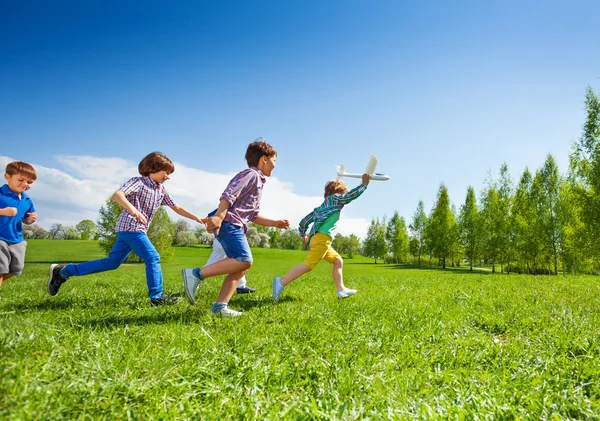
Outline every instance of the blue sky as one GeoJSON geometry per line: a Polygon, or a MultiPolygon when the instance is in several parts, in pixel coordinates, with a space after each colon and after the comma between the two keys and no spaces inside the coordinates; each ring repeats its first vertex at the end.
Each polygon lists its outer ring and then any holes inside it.
{"type": "Polygon", "coordinates": [[[180,193],[179,203],[201,215],[218,203],[218,192],[231,174],[245,168],[244,149],[255,137],[264,136],[278,151],[278,165],[264,193],[271,196],[263,212],[295,220],[318,204],[324,183],[334,176],[334,165],[344,163],[350,171],[362,172],[371,152],[379,157],[379,170],[392,176],[389,182],[373,182],[364,196],[343,211],[351,223],[342,228],[362,233],[371,217],[390,216],[396,209],[409,222],[420,199],[429,211],[442,181],[458,208],[471,184],[479,194],[489,173],[495,177],[504,161],[516,181],[525,168],[538,170],[548,153],[553,153],[562,171],[566,171],[570,146],[581,134],[585,88],[590,86],[597,91],[600,85],[600,1],[424,1],[241,1],[127,2],[98,1],[2,2],[0,15],[0,157],[31,162],[53,181],[35,183],[30,193],[40,204],[40,224],[77,222],[94,214],[109,192],[135,173],[135,164],[151,150],[163,151],[180,167],[166,186],[180,193]],[[75,189],[72,203],[58,198],[67,189],[75,189]],[[85,186],[91,196],[77,193],[85,186]]]}

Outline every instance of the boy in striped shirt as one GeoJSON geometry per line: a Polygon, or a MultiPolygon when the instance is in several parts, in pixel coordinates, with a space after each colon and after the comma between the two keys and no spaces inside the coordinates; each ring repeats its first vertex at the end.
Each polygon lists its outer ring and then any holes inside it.
{"type": "Polygon", "coordinates": [[[362,184],[349,191],[347,184],[339,180],[330,181],[326,184],[324,195],[325,199],[323,203],[303,218],[300,222],[299,230],[305,244],[310,240],[310,250],[304,262],[292,268],[284,277],[273,277],[272,291],[274,302],[277,302],[285,286],[304,274],[310,272],[322,259],[333,264],[333,276],[338,298],[345,298],[357,293],[355,289],[349,289],[344,286],[342,270],[343,266],[343,259],[331,246],[333,232],[343,207],[359,197],[367,188],[371,177],[367,174],[362,175],[362,184]],[[307,228],[312,224],[310,235],[306,237],[307,228]]]}
{"type": "Polygon", "coordinates": [[[179,302],[180,298],[163,294],[163,277],[160,262],[160,257],[156,249],[149,239],[147,233],[151,221],[160,205],[166,205],[179,215],[203,223],[197,216],[175,203],[163,185],[174,171],[174,165],[170,159],[161,153],[153,152],[142,159],[138,166],[139,173],[143,177],[134,177],[129,180],[118,190],[113,194],[112,199],[124,209],[117,220],[115,230],[118,237],[107,258],[76,264],[61,265],[53,264],[50,268],[50,278],[48,282],[48,291],[53,297],[57,294],[61,285],[72,276],[79,276],[116,269],[123,263],[132,250],[145,261],[147,285],[152,306],[171,305],[179,302]]]}
{"type": "Polygon", "coordinates": [[[240,281],[252,264],[253,259],[251,251],[246,238],[247,224],[251,221],[260,225],[281,228],[289,227],[289,220],[277,220],[266,218],[259,213],[263,185],[274,169],[276,164],[277,153],[275,149],[261,138],[248,146],[245,157],[249,168],[238,173],[230,182],[221,196],[218,208],[205,219],[208,231],[213,231],[217,240],[223,248],[228,258],[200,268],[187,268],[182,270],[185,291],[189,302],[194,305],[197,290],[200,284],[205,278],[227,274],[216,301],[212,306],[212,314],[227,317],[235,317],[244,314],[228,308],[228,303],[240,281]]]}

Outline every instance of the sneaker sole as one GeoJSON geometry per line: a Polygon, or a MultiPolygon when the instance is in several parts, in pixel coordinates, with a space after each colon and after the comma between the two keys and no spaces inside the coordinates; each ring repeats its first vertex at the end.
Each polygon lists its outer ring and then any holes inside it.
{"type": "Polygon", "coordinates": [[[52,294],[52,293],[50,289],[50,285],[53,278],[53,271],[55,267],[60,266],[57,264],[53,264],[50,266],[49,273],[49,279],[47,285],[47,289],[48,293],[52,296],[56,296],[58,292],[56,294],[52,294]]]}
{"type": "Polygon", "coordinates": [[[195,304],[195,297],[191,294],[193,293],[188,290],[188,285],[186,273],[186,269],[182,269],[182,276],[184,285],[184,289],[186,296],[187,299],[190,304],[195,304]]]}

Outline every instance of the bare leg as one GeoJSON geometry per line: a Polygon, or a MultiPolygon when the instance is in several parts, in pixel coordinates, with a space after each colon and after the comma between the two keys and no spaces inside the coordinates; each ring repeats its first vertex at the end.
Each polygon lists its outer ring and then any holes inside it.
{"type": "Polygon", "coordinates": [[[218,303],[228,303],[236,289],[238,285],[240,280],[246,272],[246,270],[234,273],[230,273],[224,280],[219,294],[216,301],[218,303]]]}
{"type": "MultiPolygon", "coordinates": [[[[226,274],[235,274],[239,272],[244,272],[251,267],[252,263],[250,262],[240,262],[237,260],[232,258],[228,258],[206,266],[201,269],[201,272],[204,278],[226,274]]],[[[237,277],[238,284],[241,277],[237,277]]]]}
{"type": "Polygon", "coordinates": [[[9,279],[10,278],[14,276],[15,275],[9,274],[0,274],[0,287],[2,286],[3,280],[9,279]]]}
{"type": "Polygon", "coordinates": [[[333,277],[334,281],[337,291],[342,291],[345,287],[343,281],[343,272],[342,274],[343,266],[343,260],[340,258],[338,258],[334,261],[333,266],[333,277]]]}
{"type": "Polygon", "coordinates": [[[291,268],[288,273],[283,277],[282,277],[280,282],[283,287],[287,285],[302,275],[311,271],[312,269],[308,266],[303,263],[291,268]]]}

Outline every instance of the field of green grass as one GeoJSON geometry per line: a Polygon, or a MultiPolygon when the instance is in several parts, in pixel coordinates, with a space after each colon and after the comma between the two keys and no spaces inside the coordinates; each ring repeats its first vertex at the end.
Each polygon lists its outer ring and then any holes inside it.
{"type": "MultiPolygon", "coordinates": [[[[0,419],[14,420],[189,419],[215,420],[494,419],[600,419],[600,279],[596,277],[533,277],[377,264],[363,257],[345,261],[345,284],[360,291],[346,300],[336,300],[329,264],[321,263],[316,270],[286,287],[278,305],[271,304],[271,279],[303,260],[305,252],[254,249],[255,264],[248,274],[249,285],[259,288],[255,294],[234,296],[229,307],[246,312],[238,319],[213,318],[209,311],[220,287],[221,279],[210,279],[201,286],[195,307],[184,301],[177,306],[154,308],[149,305],[143,265],[124,265],[115,271],[73,278],[63,285],[56,298],[45,292],[49,264],[101,258],[103,253],[93,241],[30,241],[24,275],[6,281],[0,291],[0,419]]],[[[166,292],[182,292],[181,269],[205,263],[211,250],[205,247],[176,248],[175,259],[163,264],[166,292]]]]}

